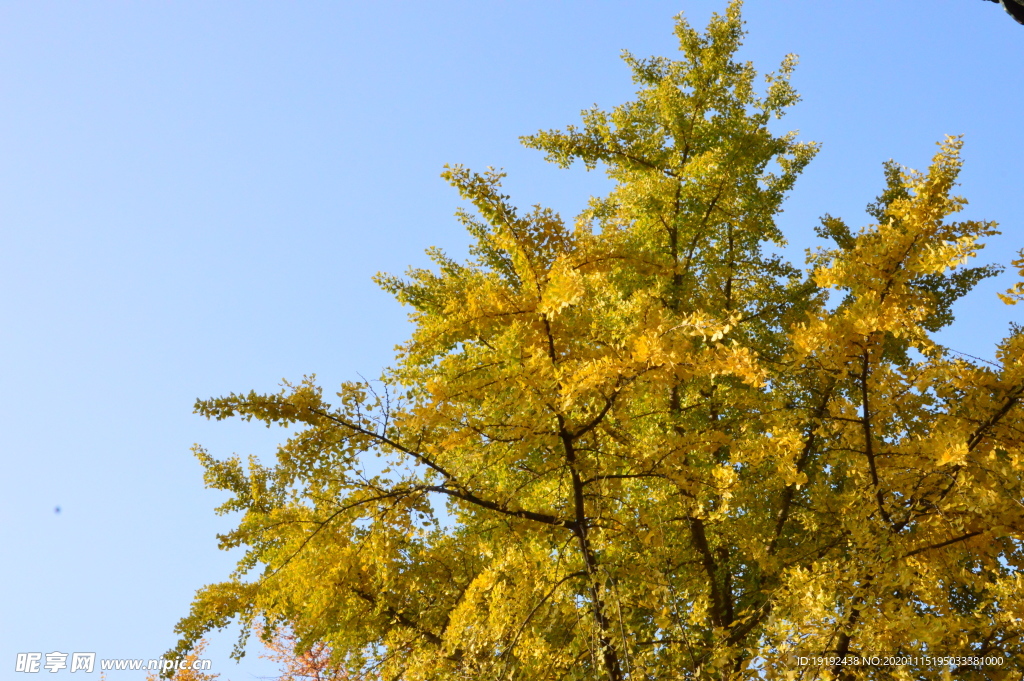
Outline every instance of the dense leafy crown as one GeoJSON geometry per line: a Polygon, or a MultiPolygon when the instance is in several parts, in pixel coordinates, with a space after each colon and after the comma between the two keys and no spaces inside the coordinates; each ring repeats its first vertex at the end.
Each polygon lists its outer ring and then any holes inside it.
{"type": "MultiPolygon", "coordinates": [[[[759,95],[752,66],[734,60],[743,34],[738,1],[700,33],[678,19],[681,60],[626,58],[639,89],[636,100],[609,111],[585,110],[582,125],[523,138],[555,163],[603,167],[616,184],[610,195],[594,199],[571,227],[550,210],[517,211],[500,191],[501,174],[450,167],[443,176],[477,209],[458,214],[474,240],[469,263],[430,251],[437,267],[379,281],[411,308],[415,331],[381,384],[347,383],[329,405],[311,378],[271,395],[235,395],[198,402],[198,413],[215,419],[238,417],[296,428],[271,465],[216,459],[197,448],[209,485],[233,494],[221,510],[243,514],[222,545],[247,549],[234,577],[199,591],[192,613],[179,626],[184,651],[207,630],[232,621],[290,627],[305,645],[328,645],[355,679],[718,679],[855,674],[888,678],[938,678],[940,668],[928,663],[887,668],[798,667],[794,655],[974,654],[1003,655],[1003,669],[1024,669],[1022,576],[1024,335],[1015,332],[999,346],[997,367],[966,362],[937,344],[932,333],[952,321],[951,305],[994,268],[966,268],[993,223],[948,220],[965,202],[951,195],[960,166],[958,138],[944,140],[927,173],[886,166],[887,189],[869,210],[875,222],[856,232],[829,216],[818,231],[836,244],[811,254],[806,273],[765,250],[783,239],[773,217],[816,146],[770,132],[768,125],[798,99],[787,80],[795,60],[789,56],[759,95]]],[[[1020,283],[1003,297],[1009,304],[1024,295],[1020,283]]]]}

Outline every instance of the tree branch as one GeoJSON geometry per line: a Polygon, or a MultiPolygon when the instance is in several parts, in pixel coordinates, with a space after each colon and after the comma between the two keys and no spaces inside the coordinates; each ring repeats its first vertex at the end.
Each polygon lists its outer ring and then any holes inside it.
{"type": "Polygon", "coordinates": [[[944,547],[966,540],[984,533],[984,529],[976,531],[970,532],[955,538],[913,550],[904,555],[903,558],[914,556],[927,551],[944,547]]]}

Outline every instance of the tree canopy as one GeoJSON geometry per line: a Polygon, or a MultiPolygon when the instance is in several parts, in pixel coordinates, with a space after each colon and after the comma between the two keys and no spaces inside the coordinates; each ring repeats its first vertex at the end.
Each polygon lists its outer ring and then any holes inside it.
{"type": "MultiPolygon", "coordinates": [[[[556,164],[601,167],[615,183],[569,225],[549,209],[518,210],[501,190],[502,173],[450,166],[443,175],[474,208],[457,213],[473,241],[466,263],[431,249],[436,266],[378,280],[411,310],[414,332],[380,382],[347,382],[329,402],[312,376],[272,394],[235,394],[197,402],[197,412],[213,420],[237,417],[292,429],[272,463],[215,458],[197,446],[208,485],[232,494],[220,511],[241,514],[237,529],[221,537],[223,547],[246,549],[235,575],[199,591],[190,615],[179,624],[179,652],[232,619],[270,633],[287,626],[303,648],[327,645],[341,668],[358,678],[504,680],[822,678],[938,678],[944,669],[969,679],[1024,668],[1024,488],[1024,333],[1012,326],[992,365],[967,359],[937,343],[934,333],[953,322],[953,304],[998,267],[966,266],[996,229],[993,222],[951,219],[966,202],[952,194],[961,165],[959,138],[946,138],[924,173],[886,163],[884,190],[868,210],[873,222],[857,230],[827,215],[817,232],[828,240],[800,269],[772,251],[784,238],[775,221],[785,196],[818,147],[769,129],[799,98],[788,81],[796,59],[788,56],[760,91],[753,65],[735,60],[744,34],[738,0],[699,33],[678,17],[679,59],[625,57],[638,89],[635,99],[610,111],[585,110],[581,124],[522,138],[556,164]],[[800,666],[799,656],[944,655],[1001,657],[1000,666],[922,661],[888,667],[800,666]]],[[[1024,296],[1019,283],[1002,297],[1011,305],[1024,296]]]]}

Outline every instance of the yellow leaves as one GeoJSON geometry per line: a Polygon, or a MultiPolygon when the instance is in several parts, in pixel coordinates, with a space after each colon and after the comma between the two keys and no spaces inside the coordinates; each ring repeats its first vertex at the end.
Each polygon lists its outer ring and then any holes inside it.
{"type": "Polygon", "coordinates": [[[1003,366],[1002,380],[1009,386],[1019,386],[1024,384],[1024,333],[1018,331],[999,344],[996,351],[996,356],[1003,366]]]}
{"type": "Polygon", "coordinates": [[[585,292],[585,288],[582,275],[572,266],[570,261],[563,257],[556,262],[546,280],[540,303],[537,309],[541,314],[556,314],[565,308],[578,302],[585,292]]]}
{"type": "Polygon", "coordinates": [[[951,438],[946,438],[944,443],[941,441],[933,444],[938,445],[938,449],[936,461],[936,465],[941,466],[952,465],[963,465],[968,454],[967,445],[962,433],[954,433],[951,438]]]}
{"type": "MultiPolygon", "coordinates": [[[[1019,301],[1024,299],[1024,281],[1018,281],[1009,289],[1004,293],[996,293],[1005,304],[1014,305],[1019,301]]],[[[1020,257],[1011,264],[1018,269],[1020,276],[1024,277],[1024,248],[1017,253],[1020,257]]]]}
{"type": "Polygon", "coordinates": [[[301,418],[306,419],[311,418],[311,411],[322,409],[322,390],[315,382],[315,374],[304,378],[299,385],[294,386],[284,381],[286,389],[290,388],[291,392],[286,395],[281,408],[281,414],[287,418],[301,418]]]}
{"type": "Polygon", "coordinates": [[[638,364],[657,365],[663,364],[666,358],[664,339],[660,329],[655,329],[631,339],[630,355],[632,360],[638,364]]]}
{"type": "Polygon", "coordinates": [[[696,312],[686,316],[676,328],[693,337],[700,337],[703,341],[714,343],[720,341],[733,329],[739,318],[739,314],[733,313],[725,320],[721,320],[702,312],[696,312]]]}
{"type": "Polygon", "coordinates": [[[719,497],[718,506],[715,511],[710,517],[713,519],[727,518],[731,509],[730,503],[735,490],[739,487],[740,481],[736,469],[731,466],[726,465],[724,466],[717,466],[712,469],[712,477],[715,490],[719,497]]]}
{"type": "Polygon", "coordinates": [[[665,536],[663,528],[659,526],[655,526],[648,530],[643,535],[643,539],[645,544],[650,547],[657,548],[661,548],[665,546],[665,536]]]}
{"type": "Polygon", "coordinates": [[[704,594],[700,594],[691,600],[689,611],[687,612],[686,619],[690,625],[700,626],[707,617],[710,603],[708,597],[704,594]]]}
{"type": "Polygon", "coordinates": [[[871,210],[880,222],[864,229],[855,237],[835,218],[826,217],[819,233],[833,237],[841,248],[836,251],[820,251],[809,259],[816,266],[811,276],[818,286],[845,290],[850,294],[839,316],[845,317],[855,333],[887,332],[920,343],[925,329],[934,331],[952,320],[950,306],[979,280],[997,272],[991,267],[963,269],[963,265],[982,248],[979,239],[996,233],[995,223],[974,221],[946,222],[945,218],[962,209],[965,200],[949,195],[961,166],[959,138],[947,138],[926,174],[897,169],[893,163],[887,166],[888,188],[871,210]]]}
{"type": "Polygon", "coordinates": [[[997,293],[997,295],[1001,301],[1008,305],[1015,305],[1019,300],[1024,299],[1024,283],[1018,282],[1004,293],[997,293]]]}

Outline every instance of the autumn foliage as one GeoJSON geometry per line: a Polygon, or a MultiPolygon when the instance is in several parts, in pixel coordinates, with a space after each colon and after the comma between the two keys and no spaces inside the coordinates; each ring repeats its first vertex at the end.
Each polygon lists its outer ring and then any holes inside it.
{"type": "MultiPolygon", "coordinates": [[[[243,514],[222,545],[246,548],[237,575],[201,590],[180,629],[184,651],[206,632],[232,621],[291,627],[299,650],[331,650],[336,667],[355,678],[500,680],[838,678],[987,678],[1024,669],[1024,488],[1024,336],[1016,326],[997,349],[995,365],[970,360],[938,344],[935,333],[953,322],[952,305],[997,267],[968,267],[994,223],[953,219],[966,202],[952,193],[961,166],[959,138],[947,138],[923,173],[887,164],[885,187],[860,230],[826,215],[817,231],[829,241],[800,269],[771,252],[784,238],[775,222],[782,200],[817,148],[769,128],[798,99],[788,80],[795,59],[787,58],[759,93],[753,66],[734,60],[743,34],[737,1],[700,33],[678,19],[679,59],[625,57],[638,88],[637,99],[611,111],[585,110],[581,125],[523,138],[557,164],[601,167],[616,184],[570,224],[543,207],[519,212],[501,191],[501,174],[450,166],[443,175],[476,210],[458,213],[472,239],[471,260],[460,263],[433,249],[434,269],[378,278],[410,311],[415,330],[380,383],[348,382],[329,402],[311,377],[273,394],[236,394],[198,402],[197,412],[214,420],[236,417],[294,429],[271,463],[216,459],[197,447],[210,486],[232,494],[221,510],[243,514]],[[1001,666],[919,663],[888,667],[799,666],[797,656],[999,656],[1001,666]]],[[[1020,283],[1003,297],[1010,304],[1023,294],[1020,283]]]]}

